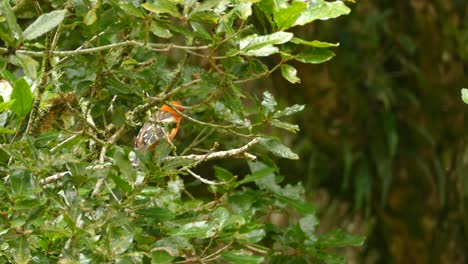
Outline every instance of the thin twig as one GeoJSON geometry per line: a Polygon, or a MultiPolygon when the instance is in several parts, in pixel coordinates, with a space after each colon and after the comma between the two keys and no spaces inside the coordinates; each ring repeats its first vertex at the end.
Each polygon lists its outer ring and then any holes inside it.
{"type": "Polygon", "coordinates": [[[46,178],[40,180],[39,183],[41,186],[58,181],[62,179],[67,175],[72,175],[70,171],[67,171],[63,172],[57,173],[46,178]]]}
{"type": "MultiPolygon", "coordinates": [[[[209,45],[201,46],[188,46],[178,45],[170,43],[165,44],[161,43],[151,43],[141,42],[133,40],[128,40],[122,42],[110,44],[92,48],[85,48],[66,51],[60,51],[54,50],[49,53],[53,56],[60,56],[58,57],[86,54],[94,53],[99,52],[105,50],[127,46],[148,47],[154,49],[159,49],[168,50],[172,49],[193,50],[203,50],[211,48],[209,45]]],[[[22,54],[35,57],[41,57],[49,54],[47,51],[16,50],[16,54],[22,54]]],[[[0,53],[7,53],[8,49],[4,48],[0,48],[0,53]]]]}
{"type": "MultiPolygon", "coordinates": [[[[231,157],[243,157],[244,153],[253,146],[258,143],[259,143],[259,139],[258,138],[254,138],[249,142],[245,145],[241,147],[229,150],[223,151],[219,151],[206,154],[202,155],[193,154],[184,156],[172,157],[167,157],[166,156],[165,161],[177,159],[187,159],[195,161],[206,161],[216,159],[221,159],[231,157]]],[[[252,158],[253,154],[249,154],[251,158],[252,158]]]]}
{"type": "Polygon", "coordinates": [[[210,185],[215,185],[213,186],[220,185],[226,185],[235,180],[237,178],[235,177],[231,178],[231,180],[226,182],[217,182],[206,179],[195,173],[189,169],[186,169],[187,172],[194,177],[204,183],[210,185]]]}
{"type": "Polygon", "coordinates": [[[56,150],[60,148],[64,145],[71,141],[81,135],[79,134],[75,134],[66,139],[61,142],[50,150],[52,153],[56,151],[56,150]]]}
{"type": "Polygon", "coordinates": [[[207,260],[219,254],[223,251],[229,247],[233,244],[233,241],[231,241],[223,247],[211,254],[203,258],[205,260],[207,260]]]}

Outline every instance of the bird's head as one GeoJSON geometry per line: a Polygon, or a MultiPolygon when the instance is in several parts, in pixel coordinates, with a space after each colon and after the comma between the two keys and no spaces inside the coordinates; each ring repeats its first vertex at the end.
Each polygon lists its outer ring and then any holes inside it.
{"type": "Polygon", "coordinates": [[[183,112],[184,110],[183,106],[177,101],[171,101],[171,103],[174,107],[174,108],[173,107],[166,104],[165,104],[159,109],[162,111],[168,112],[172,114],[176,119],[181,120],[182,118],[182,116],[175,110],[174,109],[175,108],[180,112],[183,112]]]}

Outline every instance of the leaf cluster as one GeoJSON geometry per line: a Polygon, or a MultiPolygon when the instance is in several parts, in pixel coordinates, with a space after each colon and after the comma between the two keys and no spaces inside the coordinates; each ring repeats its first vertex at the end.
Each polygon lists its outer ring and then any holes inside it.
{"type": "Polygon", "coordinates": [[[61,263],[161,263],[220,262],[247,263],[278,262],[293,252],[297,261],[310,262],[320,260],[328,262],[344,261],[341,257],[328,253],[327,248],[362,244],[362,239],[337,231],[322,235],[316,233],[318,220],[313,207],[307,202],[302,184],[281,186],[283,178],[270,158],[271,154],[280,158],[295,159],[300,157],[271,132],[277,128],[296,133],[299,127],[284,120],[288,117],[303,110],[303,104],[279,108],[275,97],[265,89],[253,89],[248,85],[278,69],[291,84],[300,81],[295,68],[287,62],[321,63],[333,58],[332,43],[303,40],[287,30],[319,20],[325,20],[349,13],[349,9],[340,1],[193,1],[158,0],[142,3],[135,1],[51,1],[50,5],[35,5],[30,1],[19,1],[14,6],[7,0],[0,1],[0,38],[7,48],[0,48],[0,69],[5,89],[0,106],[0,157],[2,181],[0,185],[1,212],[0,217],[0,259],[17,263],[44,263],[57,261],[61,263]],[[132,137],[148,112],[154,112],[164,103],[170,104],[171,100],[179,100],[184,107],[183,122],[178,141],[161,143],[154,151],[143,152],[131,150],[132,137]],[[251,171],[237,175],[217,164],[209,175],[199,168],[214,159],[240,159],[251,171]],[[271,221],[272,214],[280,214],[288,221],[285,227],[271,221]],[[128,158],[133,154],[140,158],[141,164],[134,168],[128,158]],[[276,62],[270,66],[263,57],[272,57],[276,62]]]}

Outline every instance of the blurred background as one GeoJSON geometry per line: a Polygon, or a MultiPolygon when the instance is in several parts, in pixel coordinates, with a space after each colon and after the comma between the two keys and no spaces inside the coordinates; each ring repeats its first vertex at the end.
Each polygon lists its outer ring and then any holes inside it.
{"type": "Polygon", "coordinates": [[[301,127],[300,133],[281,135],[301,156],[300,162],[280,161],[282,171],[290,182],[302,181],[309,191],[311,201],[320,209],[321,228],[326,229],[340,227],[352,233],[366,234],[367,240],[364,248],[346,249],[346,257],[349,263],[468,263],[468,121],[465,115],[468,109],[459,96],[461,88],[468,87],[468,0],[415,0],[371,1],[361,0],[354,4],[347,3],[352,9],[351,14],[331,21],[314,22],[312,26],[296,29],[303,39],[341,43],[335,50],[337,56],[329,62],[319,65],[296,64],[302,83],[293,86],[281,77],[279,71],[264,87],[272,88],[277,97],[283,99],[283,104],[307,104],[306,110],[295,120],[301,127]]]}

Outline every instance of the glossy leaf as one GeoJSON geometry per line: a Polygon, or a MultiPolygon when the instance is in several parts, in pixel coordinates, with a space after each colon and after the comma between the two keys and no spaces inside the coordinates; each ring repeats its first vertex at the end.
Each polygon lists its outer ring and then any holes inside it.
{"type": "Polygon", "coordinates": [[[222,181],[227,181],[231,180],[234,176],[231,172],[223,168],[218,166],[214,166],[213,169],[214,169],[214,173],[216,178],[222,181]]]}
{"type": "Polygon", "coordinates": [[[158,220],[170,220],[174,218],[175,214],[169,210],[165,208],[159,207],[150,207],[148,208],[143,208],[136,211],[137,214],[145,217],[149,217],[158,220]]]}
{"type": "Polygon", "coordinates": [[[120,8],[128,15],[129,15],[140,18],[144,18],[144,14],[140,9],[136,8],[132,2],[125,2],[119,1],[118,4],[119,8],[120,8]]]}
{"type": "MultiPolygon", "coordinates": [[[[23,32],[17,22],[17,20],[10,4],[10,0],[1,0],[0,3],[0,17],[4,18],[5,19],[2,23],[1,21],[0,24],[5,22],[6,26],[6,31],[4,32],[0,32],[0,36],[4,40],[11,46],[13,46],[18,39],[19,41],[22,37],[23,32]],[[6,34],[3,36],[1,35],[6,34]]],[[[0,30],[2,30],[1,26],[0,30]]]]}
{"type": "Polygon", "coordinates": [[[152,21],[149,28],[152,33],[159,37],[164,38],[170,38],[173,36],[169,29],[165,27],[162,24],[152,21]]]}
{"type": "Polygon", "coordinates": [[[259,264],[264,263],[264,257],[260,256],[254,256],[246,253],[242,251],[226,251],[221,254],[223,260],[230,263],[237,264],[259,264]]]}
{"type": "Polygon", "coordinates": [[[300,83],[300,79],[301,78],[297,77],[297,70],[292,66],[287,64],[283,64],[282,66],[281,64],[281,72],[284,78],[290,82],[293,83],[300,83]]]}
{"type": "Polygon", "coordinates": [[[271,119],[270,122],[270,124],[279,128],[280,128],[284,129],[293,133],[295,133],[299,131],[299,127],[297,124],[293,124],[286,122],[281,121],[277,119],[271,119]]]}
{"type": "Polygon", "coordinates": [[[214,225],[210,224],[206,221],[195,221],[197,222],[193,222],[186,224],[178,229],[174,230],[170,235],[177,236],[188,238],[207,238],[212,237],[215,235],[216,231],[214,225]]]}
{"type": "Polygon", "coordinates": [[[26,264],[30,262],[32,255],[31,257],[31,252],[29,248],[30,246],[25,236],[21,236],[14,240],[13,255],[13,257],[15,261],[15,263],[20,264],[26,264]]]}
{"type": "Polygon", "coordinates": [[[280,110],[274,113],[273,117],[276,118],[287,116],[295,114],[304,110],[305,106],[306,105],[299,105],[295,104],[295,105],[288,107],[282,110],[280,110]]]}
{"type": "Polygon", "coordinates": [[[297,60],[304,63],[319,64],[327,61],[334,57],[336,55],[331,51],[329,50],[324,48],[320,48],[308,47],[303,50],[293,58],[297,60]]]}
{"type": "Polygon", "coordinates": [[[15,55],[10,57],[13,63],[14,63],[21,66],[27,77],[34,80],[37,76],[37,72],[39,67],[39,63],[36,60],[29,56],[22,54],[17,54],[15,55]]]}
{"type": "Polygon", "coordinates": [[[240,182],[239,180],[239,184],[243,184],[256,181],[257,180],[268,176],[275,172],[275,169],[270,167],[265,167],[265,168],[258,170],[249,175],[248,175],[243,179],[240,182]]]}
{"type": "Polygon", "coordinates": [[[319,223],[319,221],[315,215],[313,214],[308,214],[300,219],[299,221],[299,225],[301,229],[308,237],[308,239],[313,240],[315,240],[315,235],[314,235],[316,228],[319,223]]]}
{"type": "Polygon", "coordinates": [[[142,7],[151,12],[156,13],[165,13],[169,14],[174,17],[179,17],[180,15],[179,13],[176,5],[170,1],[166,0],[158,0],[151,2],[147,2],[141,5],[142,7]]]}
{"type": "Polygon", "coordinates": [[[14,103],[15,102],[15,98],[14,100],[8,100],[10,101],[0,103],[0,113],[11,108],[11,107],[14,103]]]}
{"type": "Polygon", "coordinates": [[[246,37],[240,40],[239,44],[239,48],[243,53],[254,50],[260,50],[263,48],[269,49],[273,49],[272,45],[282,44],[288,42],[293,36],[293,34],[288,32],[277,32],[267,35],[259,36],[254,34],[246,37]]]}
{"type": "Polygon", "coordinates": [[[319,41],[318,40],[308,41],[298,38],[295,37],[291,39],[292,44],[293,43],[298,44],[315,47],[320,48],[338,47],[339,45],[339,43],[331,43],[319,41]]]}
{"type": "Polygon", "coordinates": [[[163,250],[160,250],[153,252],[151,256],[151,263],[154,264],[160,264],[171,263],[174,258],[174,257],[169,254],[169,253],[163,250]]]}
{"type": "Polygon", "coordinates": [[[272,94],[270,92],[266,91],[263,94],[264,99],[263,99],[261,103],[262,107],[265,112],[266,113],[270,113],[274,112],[275,108],[277,104],[276,100],[272,94]]]}
{"type": "Polygon", "coordinates": [[[260,144],[266,149],[271,152],[275,155],[279,157],[290,159],[299,159],[299,156],[295,153],[288,147],[281,143],[278,139],[270,137],[263,137],[261,138],[260,139],[260,144]]]}
{"type": "Polygon", "coordinates": [[[0,127],[0,134],[13,134],[17,131],[9,129],[2,127],[0,127]]]}
{"type": "Polygon", "coordinates": [[[461,97],[464,103],[465,102],[467,105],[468,103],[468,89],[466,88],[462,88],[461,93],[461,97]]]}
{"type": "Polygon", "coordinates": [[[351,10],[341,1],[328,2],[323,0],[318,0],[310,3],[309,8],[303,12],[300,17],[296,20],[295,25],[304,25],[314,21],[315,20],[326,20],[337,17],[343,15],[349,14],[351,10]]]}
{"type": "Polygon", "coordinates": [[[50,31],[59,25],[64,20],[67,10],[55,10],[48,13],[43,14],[36,19],[32,24],[25,29],[24,34],[24,39],[28,40],[32,40],[43,35],[44,34],[50,31]]]}
{"type": "Polygon", "coordinates": [[[22,79],[17,80],[12,92],[11,97],[12,100],[15,100],[13,104],[10,108],[15,114],[21,118],[26,117],[29,113],[32,107],[33,99],[29,84],[27,82],[24,78],[20,78],[22,79]]]}
{"type": "Polygon", "coordinates": [[[254,229],[253,230],[249,230],[249,231],[244,233],[240,232],[235,235],[235,238],[239,240],[240,243],[249,243],[251,244],[260,242],[266,235],[266,233],[264,229],[254,229]]]}
{"type": "Polygon", "coordinates": [[[31,171],[29,170],[15,170],[10,176],[11,187],[13,194],[21,196],[30,194],[31,192],[35,187],[35,183],[33,175],[31,171]]]}
{"type": "Polygon", "coordinates": [[[274,20],[278,29],[281,30],[285,30],[295,25],[296,21],[301,15],[303,11],[307,9],[307,3],[298,1],[294,1],[291,5],[285,8],[281,8],[274,12],[274,20]]]}
{"type": "Polygon", "coordinates": [[[87,12],[83,19],[84,24],[89,26],[90,25],[94,24],[97,20],[97,16],[96,11],[97,13],[97,8],[93,8],[87,12]]]}

